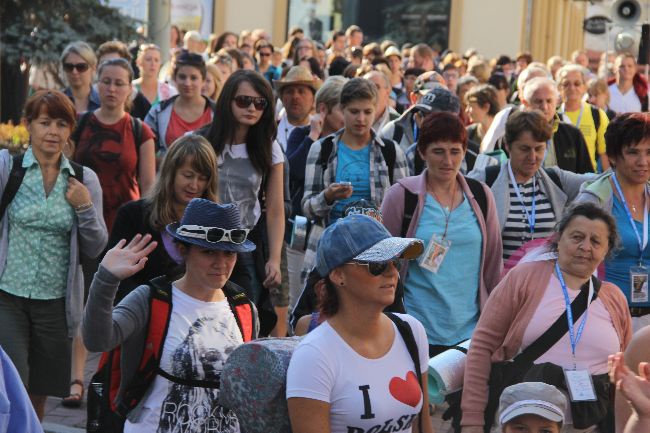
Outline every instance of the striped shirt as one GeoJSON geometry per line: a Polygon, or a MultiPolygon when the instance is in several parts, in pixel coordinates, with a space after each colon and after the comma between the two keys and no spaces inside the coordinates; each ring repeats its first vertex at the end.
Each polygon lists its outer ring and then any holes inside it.
{"type": "MultiPolygon", "coordinates": [[[[546,195],[539,187],[540,183],[539,175],[535,175],[536,179],[535,186],[535,216],[534,233],[531,235],[528,219],[520,201],[511,183],[509,185],[509,193],[510,201],[509,212],[502,232],[503,248],[503,256],[504,260],[509,258],[512,254],[524,244],[529,241],[535,239],[548,237],[552,234],[556,221],[551,204],[546,195]]],[[[523,184],[519,184],[520,193],[529,214],[530,215],[532,211],[533,184],[532,179],[527,183],[523,184]]]]}

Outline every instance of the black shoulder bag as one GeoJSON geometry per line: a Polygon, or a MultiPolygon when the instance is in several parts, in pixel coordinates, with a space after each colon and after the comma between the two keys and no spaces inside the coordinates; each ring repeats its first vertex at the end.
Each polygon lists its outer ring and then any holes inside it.
{"type": "MultiPolygon", "coordinates": [[[[566,310],[537,340],[511,360],[491,364],[489,383],[489,395],[484,413],[484,432],[489,433],[493,424],[498,407],[501,394],[506,387],[518,383],[530,381],[539,381],[553,385],[563,390],[567,389],[564,379],[564,375],[561,367],[551,363],[535,364],[533,363],[559,341],[568,331],[567,315],[566,310]]],[[[610,408],[609,395],[609,382],[598,376],[593,376],[594,385],[598,400],[591,402],[571,402],[571,407],[573,418],[573,425],[577,428],[586,428],[592,425],[601,423],[607,416],[610,408]]],[[[575,323],[587,309],[588,283],[586,283],[571,304],[572,315],[575,323]]],[[[445,419],[453,418],[452,424],[455,432],[461,432],[460,421],[462,417],[459,398],[454,406],[450,407],[443,417],[445,419]]],[[[594,287],[594,295],[592,302],[597,298],[597,294],[600,287],[600,281],[592,276],[594,287]]]]}

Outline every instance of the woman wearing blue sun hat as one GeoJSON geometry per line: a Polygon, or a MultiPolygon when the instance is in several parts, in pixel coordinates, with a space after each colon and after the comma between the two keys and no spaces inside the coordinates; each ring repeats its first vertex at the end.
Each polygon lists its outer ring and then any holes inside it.
{"type": "Polygon", "coordinates": [[[191,432],[210,431],[229,433],[238,433],[240,429],[236,415],[218,403],[221,370],[228,356],[238,345],[257,337],[259,325],[255,308],[238,287],[229,280],[237,259],[237,253],[254,251],[255,245],[247,239],[248,230],[242,227],[238,206],[234,204],[219,204],[203,199],[192,199],[188,205],[180,222],[169,224],[165,229],[174,239],[185,262],[185,274],[173,283],[161,277],[135,289],[113,308],[113,301],[120,281],[141,270],[157,243],[151,241],[151,235],[137,235],[129,242],[122,240],[106,254],[93,280],[83,322],[83,337],[87,348],[92,351],[109,351],[119,346],[121,350],[121,376],[119,392],[110,398],[117,408],[120,416],[125,417],[124,432],[149,431],[176,431],[184,426],[192,426],[191,432]],[[152,298],[169,306],[166,318],[158,319],[152,298]],[[150,350],[151,335],[162,332],[163,337],[159,345],[150,350]]]}

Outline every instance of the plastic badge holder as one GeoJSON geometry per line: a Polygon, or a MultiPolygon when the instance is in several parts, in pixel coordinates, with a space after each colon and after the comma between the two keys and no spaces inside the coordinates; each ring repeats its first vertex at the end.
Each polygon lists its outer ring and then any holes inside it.
{"type": "MultiPolygon", "coordinates": [[[[428,390],[430,402],[434,404],[440,404],[444,402],[445,396],[462,389],[466,358],[466,353],[455,348],[450,349],[430,359],[428,365],[428,390]]],[[[467,351],[470,345],[471,340],[466,340],[457,346],[467,351]]]]}

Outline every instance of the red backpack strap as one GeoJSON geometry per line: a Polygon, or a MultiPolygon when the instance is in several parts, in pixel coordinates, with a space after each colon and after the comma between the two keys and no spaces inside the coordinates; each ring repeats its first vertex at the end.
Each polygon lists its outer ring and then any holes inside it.
{"type": "Polygon", "coordinates": [[[241,332],[242,336],[244,342],[252,341],[256,336],[254,334],[254,310],[251,302],[243,292],[238,289],[240,288],[231,282],[227,282],[223,289],[225,295],[241,332]]]}
{"type": "Polygon", "coordinates": [[[150,291],[150,311],[143,351],[137,371],[133,378],[125,389],[117,411],[124,416],[137,405],[153,382],[158,372],[162,350],[167,333],[172,309],[172,284],[163,276],[151,280],[148,284],[150,291]]]}

